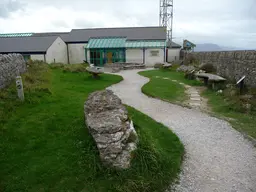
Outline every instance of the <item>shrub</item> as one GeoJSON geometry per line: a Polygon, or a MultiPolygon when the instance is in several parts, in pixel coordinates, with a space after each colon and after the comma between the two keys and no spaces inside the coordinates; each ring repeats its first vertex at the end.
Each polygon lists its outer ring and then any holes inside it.
{"type": "Polygon", "coordinates": [[[185,59],[184,61],[184,65],[193,65],[198,66],[199,62],[197,58],[192,54],[188,54],[185,59]]]}
{"type": "Polygon", "coordinates": [[[216,72],[216,68],[212,65],[214,64],[206,63],[208,64],[203,64],[198,68],[201,70],[205,71],[207,73],[215,73],[216,72]]]}
{"type": "Polygon", "coordinates": [[[158,69],[162,68],[164,64],[162,63],[156,63],[154,66],[154,68],[158,69]]]}
{"type": "Polygon", "coordinates": [[[175,65],[174,63],[170,69],[172,71],[176,71],[180,66],[180,64],[175,63],[175,65]]]}
{"type": "Polygon", "coordinates": [[[225,89],[223,93],[224,95],[224,99],[226,102],[229,109],[236,112],[247,113],[255,113],[256,111],[256,98],[254,94],[253,96],[253,89],[248,89],[247,93],[244,95],[240,95],[240,91],[239,88],[234,85],[229,85],[227,89],[225,89]]]}
{"type": "Polygon", "coordinates": [[[52,67],[52,69],[63,68],[65,65],[63,63],[53,63],[49,65],[51,69],[52,67]]]}
{"type": "Polygon", "coordinates": [[[69,72],[74,73],[84,72],[88,71],[86,69],[88,66],[89,65],[84,63],[82,64],[76,64],[64,65],[62,68],[64,73],[65,72],[69,72]]]}
{"type": "Polygon", "coordinates": [[[195,72],[190,71],[186,71],[184,77],[187,79],[192,80],[196,79],[195,72]]]}

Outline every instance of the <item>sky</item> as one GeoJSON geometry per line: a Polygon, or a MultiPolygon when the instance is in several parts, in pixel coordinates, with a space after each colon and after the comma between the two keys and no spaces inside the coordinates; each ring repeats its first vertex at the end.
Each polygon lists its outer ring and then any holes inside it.
{"type": "MultiPolygon", "coordinates": [[[[152,26],[159,26],[159,0],[41,0],[0,0],[0,33],[33,32],[56,32],[69,31],[74,28],[121,27],[152,26]]],[[[256,49],[256,0],[174,0],[173,35],[173,41],[179,43],[186,39],[196,44],[207,43],[212,43],[228,47],[235,47],[247,49],[256,49]]]]}

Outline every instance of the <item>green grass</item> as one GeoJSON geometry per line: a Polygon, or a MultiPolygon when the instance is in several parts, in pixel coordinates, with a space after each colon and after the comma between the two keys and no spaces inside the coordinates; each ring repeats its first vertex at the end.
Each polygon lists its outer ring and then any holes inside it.
{"type": "Polygon", "coordinates": [[[181,85],[176,82],[172,82],[171,80],[167,80],[163,79],[162,78],[166,77],[170,79],[185,83],[185,84],[194,85],[200,85],[200,82],[196,81],[190,81],[184,78],[184,74],[182,73],[175,72],[170,70],[149,70],[151,71],[147,71],[139,72],[140,75],[150,78],[150,82],[146,84],[142,87],[142,92],[147,95],[153,97],[162,99],[162,100],[174,103],[181,104],[188,99],[187,95],[185,94],[185,90],[184,86],[181,85]],[[156,78],[156,76],[162,77],[160,78],[156,78]]]}
{"type": "Polygon", "coordinates": [[[185,88],[181,85],[177,83],[175,83],[169,80],[160,79],[160,78],[151,77],[149,82],[142,87],[142,92],[147,95],[155,98],[159,98],[165,101],[171,102],[173,103],[177,103],[185,101],[187,98],[186,94],[185,93],[185,88]]]}
{"type": "Polygon", "coordinates": [[[43,73],[36,72],[36,68],[31,68],[29,73],[24,75],[25,81],[26,103],[15,100],[15,87],[11,86],[7,89],[0,91],[1,99],[0,108],[1,122],[0,133],[1,138],[0,147],[1,151],[0,168],[0,191],[9,192],[57,192],[65,192],[69,191],[80,192],[99,192],[112,191],[116,192],[153,191],[163,191],[178,174],[184,149],[178,138],[167,128],[132,108],[128,108],[138,133],[140,142],[130,169],[123,171],[116,171],[103,167],[100,161],[96,146],[85,125],[83,109],[84,102],[89,94],[94,91],[103,89],[122,80],[120,76],[109,75],[105,74],[97,81],[86,73],[76,73],[64,72],[60,69],[51,69],[42,66],[43,73]]]}
{"type": "Polygon", "coordinates": [[[231,123],[233,127],[239,131],[256,139],[256,114],[254,113],[248,114],[236,111],[234,111],[234,106],[235,104],[231,102],[233,101],[229,101],[222,95],[217,95],[214,91],[207,89],[202,95],[208,99],[208,103],[210,106],[213,112],[221,117],[226,117],[227,120],[231,123]]]}
{"type": "Polygon", "coordinates": [[[184,78],[184,73],[180,72],[173,71],[172,69],[170,70],[163,69],[159,70],[152,70],[139,72],[140,75],[150,78],[157,76],[171,78],[169,79],[176,80],[185,84],[193,86],[201,86],[202,84],[202,83],[196,80],[189,80],[184,78]]]}

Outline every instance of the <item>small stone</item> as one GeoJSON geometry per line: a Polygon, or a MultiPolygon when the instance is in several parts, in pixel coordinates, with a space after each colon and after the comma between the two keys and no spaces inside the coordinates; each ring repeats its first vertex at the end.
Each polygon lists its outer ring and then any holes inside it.
{"type": "Polygon", "coordinates": [[[191,106],[195,106],[198,107],[202,105],[199,103],[190,103],[191,106]]]}
{"type": "Polygon", "coordinates": [[[200,97],[193,97],[189,99],[192,101],[201,101],[200,97]]]}
{"type": "Polygon", "coordinates": [[[192,93],[191,96],[192,97],[200,97],[200,95],[196,93],[192,93]]]}

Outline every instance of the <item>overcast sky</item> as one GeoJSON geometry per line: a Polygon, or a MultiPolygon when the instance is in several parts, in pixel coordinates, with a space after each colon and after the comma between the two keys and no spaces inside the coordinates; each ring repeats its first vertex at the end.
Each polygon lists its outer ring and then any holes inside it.
{"type": "MultiPolygon", "coordinates": [[[[106,27],[146,26],[159,26],[159,0],[41,0],[0,0],[0,33],[27,32],[40,32],[69,31],[73,28],[106,27]]],[[[225,46],[239,47],[240,48],[256,49],[256,0],[174,0],[174,22],[173,31],[174,41],[180,43],[184,38],[196,43],[213,43],[225,46]]]]}

